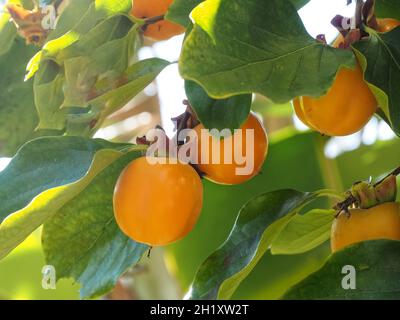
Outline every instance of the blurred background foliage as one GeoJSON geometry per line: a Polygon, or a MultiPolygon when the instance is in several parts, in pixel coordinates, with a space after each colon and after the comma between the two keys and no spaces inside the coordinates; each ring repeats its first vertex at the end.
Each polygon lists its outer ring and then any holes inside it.
{"type": "Polygon", "coordinates": [[[0,299],[39,299],[47,300],[60,299],[62,300],[77,299],[79,287],[77,284],[73,284],[71,280],[60,280],[57,284],[56,290],[46,290],[42,288],[42,269],[45,264],[44,257],[41,249],[40,230],[37,230],[6,258],[0,262],[0,299]]]}
{"type": "MultiPolygon", "coordinates": [[[[204,207],[198,224],[190,235],[180,242],[162,249],[154,249],[149,259],[144,257],[139,265],[128,271],[121,279],[115,290],[103,299],[167,299],[182,298],[189,287],[198,267],[228,236],[240,208],[255,195],[282,188],[291,188],[303,191],[311,191],[323,188],[330,188],[343,191],[350,187],[352,183],[372,176],[377,179],[400,164],[400,140],[394,138],[384,123],[376,118],[361,132],[346,138],[330,138],[305,130],[294,116],[291,104],[275,105],[264,98],[255,95],[252,108],[263,119],[270,138],[270,148],[268,157],[261,174],[248,183],[238,186],[223,186],[204,181],[204,207]]],[[[164,71],[159,78],[140,95],[117,112],[109,116],[96,136],[116,141],[133,141],[155,125],[162,124],[169,131],[172,126],[169,118],[182,112],[183,84],[178,78],[176,66],[171,66],[164,71]]],[[[78,299],[78,286],[70,280],[58,281],[56,290],[44,290],[41,285],[44,262],[40,240],[39,229],[11,254],[0,262],[0,299],[78,299]]],[[[241,285],[233,298],[250,299],[277,299],[291,286],[322,266],[330,251],[328,242],[305,254],[286,256],[266,254],[250,275],[241,285]]],[[[33,48],[22,52],[20,40],[16,40],[13,49],[17,54],[0,56],[0,67],[3,74],[0,79],[4,87],[10,82],[7,78],[16,75],[7,69],[15,70],[11,61],[18,62],[18,72],[22,73],[20,88],[9,88],[9,103],[4,100],[0,103],[0,151],[2,139],[16,139],[20,137],[12,125],[27,120],[21,141],[31,134],[38,120],[32,113],[32,95],[30,83],[23,83],[23,66],[18,61],[28,59],[34,52],[33,48]],[[22,111],[12,106],[13,101],[21,98],[26,109],[22,111]],[[27,90],[23,97],[18,96],[19,90],[27,90]]],[[[146,40],[139,54],[140,59],[158,55],[171,61],[176,60],[182,38],[178,37],[168,42],[155,44],[146,40]]],[[[328,208],[333,204],[321,201],[314,206],[328,208]]],[[[15,150],[3,150],[2,156],[9,156],[15,150]]],[[[8,161],[0,158],[0,167],[8,161]]]]}

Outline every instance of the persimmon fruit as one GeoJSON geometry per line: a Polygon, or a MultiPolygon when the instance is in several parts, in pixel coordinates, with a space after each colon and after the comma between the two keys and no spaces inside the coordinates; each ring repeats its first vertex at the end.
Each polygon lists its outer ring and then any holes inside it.
{"type": "Polygon", "coordinates": [[[358,63],[355,70],[344,68],[340,69],[332,86],[326,95],[316,98],[305,96],[296,98],[293,103],[296,114],[302,122],[311,128],[323,134],[330,136],[344,136],[352,134],[363,128],[371,118],[377,109],[377,102],[373,94],[366,83],[364,82],[362,69],[358,63]]]}
{"type": "MultiPolygon", "coordinates": [[[[345,68],[341,68],[338,72],[334,82],[328,93],[323,96],[317,98],[306,96],[302,96],[293,100],[293,104],[295,112],[299,119],[306,125],[312,129],[328,136],[345,136],[357,132],[365,126],[377,110],[377,101],[367,84],[364,80],[363,71],[358,61],[355,70],[345,68]]],[[[339,35],[332,46],[339,48],[344,40],[343,36],[339,35]]]]}
{"type": "Polygon", "coordinates": [[[115,187],[113,201],[115,219],[121,230],[133,240],[153,246],[160,246],[172,243],[186,236],[194,227],[199,217],[202,208],[203,198],[203,186],[198,174],[189,164],[173,163],[164,158],[162,163],[149,162],[147,157],[141,157],[131,162],[121,174],[115,187]]]}
{"type": "Polygon", "coordinates": [[[205,137],[207,141],[203,141],[202,132],[205,128],[202,124],[198,125],[194,129],[198,138],[198,149],[197,164],[200,171],[204,174],[207,179],[220,184],[234,185],[243,183],[249,180],[260,172],[268,152],[268,137],[264,128],[259,119],[252,113],[251,113],[245,123],[241,126],[240,131],[235,131],[234,134],[217,141],[218,138],[206,132],[205,137]],[[246,174],[238,173],[238,169],[243,168],[245,165],[236,160],[242,156],[248,160],[253,158],[253,163],[252,170],[246,174]],[[247,130],[253,130],[254,144],[254,148],[247,148],[246,142],[247,130]],[[224,149],[226,144],[231,145],[231,159],[225,159],[224,149]],[[234,142],[241,134],[241,148],[236,147],[234,142]],[[217,152],[219,155],[219,160],[214,164],[212,160],[217,152]],[[207,159],[206,163],[201,159],[207,159]],[[247,154],[249,150],[251,154],[247,154]]]}
{"type": "MultiPolygon", "coordinates": [[[[152,18],[165,15],[167,13],[168,9],[174,0],[133,0],[131,13],[135,18],[143,19],[152,18]]],[[[172,37],[183,33],[186,30],[180,25],[164,19],[162,20],[145,26],[144,33],[145,36],[154,40],[166,40],[172,37]]]]}
{"type": "Polygon", "coordinates": [[[350,209],[348,214],[343,213],[338,216],[332,224],[331,235],[331,248],[333,252],[335,252],[349,245],[364,241],[371,240],[385,239],[392,240],[400,240],[400,204],[396,202],[387,202],[368,209],[350,209]]]}

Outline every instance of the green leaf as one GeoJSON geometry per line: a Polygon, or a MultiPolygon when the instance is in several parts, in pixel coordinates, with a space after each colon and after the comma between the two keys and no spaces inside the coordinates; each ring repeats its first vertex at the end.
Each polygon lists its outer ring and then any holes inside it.
{"type": "Polygon", "coordinates": [[[341,66],[354,67],[355,58],[351,51],[332,48],[311,38],[305,29],[294,7],[289,2],[278,0],[261,1],[255,0],[208,0],[191,12],[195,23],[194,28],[185,40],[180,61],[180,71],[183,78],[195,81],[203,86],[211,97],[224,98],[234,95],[254,92],[262,94],[277,103],[284,103],[300,95],[317,96],[325,94],[331,86],[338,70],[341,66]]]}
{"type": "Polygon", "coordinates": [[[100,56],[106,53],[99,49],[108,42],[124,38],[132,28],[134,24],[129,18],[123,15],[115,15],[103,20],[85,34],[81,35],[78,40],[67,47],[59,49],[62,49],[56,57],[57,61],[60,63],[71,57],[77,57],[82,55],[89,56],[100,56]],[[98,52],[94,50],[100,50],[98,52]]]}
{"type": "Polygon", "coordinates": [[[28,80],[38,71],[40,62],[44,59],[52,59],[61,64],[60,61],[64,61],[66,57],[62,57],[62,51],[78,41],[85,36],[102,21],[106,20],[110,17],[127,14],[130,12],[132,4],[130,0],[95,0],[88,9],[76,25],[69,31],[58,38],[47,42],[39,53],[33,57],[28,65],[28,73],[26,77],[28,80]]]}
{"type": "Polygon", "coordinates": [[[191,105],[201,123],[208,129],[217,129],[219,130],[228,129],[232,130],[240,128],[243,123],[245,122],[249,115],[250,109],[252,102],[252,95],[250,94],[234,96],[226,99],[214,99],[208,96],[204,89],[194,82],[192,81],[185,81],[185,88],[186,94],[191,105]]]}
{"type": "Polygon", "coordinates": [[[127,69],[122,77],[127,81],[127,83],[98,97],[89,101],[88,103],[93,109],[95,113],[99,114],[99,124],[110,114],[123,106],[127,103],[149,85],[158,75],[162,70],[170,64],[170,62],[157,58],[145,59],[134,64],[127,69]]]}
{"type": "Polygon", "coordinates": [[[279,190],[261,195],[248,202],[241,210],[233,228],[228,238],[220,248],[208,257],[200,267],[197,273],[190,291],[190,299],[229,299],[240,283],[251,271],[279,234],[293,217],[298,210],[324,193],[304,193],[292,190],[279,190]]]}
{"type": "Polygon", "coordinates": [[[36,130],[38,123],[38,117],[34,102],[32,81],[24,82],[24,75],[26,63],[36,51],[32,46],[27,46],[22,38],[16,38],[12,43],[11,49],[5,54],[0,57],[0,69],[2,72],[2,76],[0,80],[0,85],[2,89],[0,93],[0,157],[9,157],[13,156],[20,146],[31,139],[45,135],[58,135],[59,132],[36,130]]]}
{"type": "Polygon", "coordinates": [[[99,76],[102,75],[103,81],[107,80],[111,82],[127,69],[132,56],[138,34],[138,29],[133,27],[131,21],[124,16],[115,16],[103,22],[86,36],[71,46],[63,52],[63,58],[70,57],[62,62],[64,66],[66,80],[65,81],[64,91],[65,99],[62,107],[72,107],[76,106],[83,107],[87,106],[88,95],[91,93],[99,76]],[[106,75],[108,79],[104,79],[106,75]]]}
{"type": "Polygon", "coordinates": [[[7,13],[4,13],[0,14],[0,56],[4,54],[10,50],[13,44],[13,40],[14,40],[17,34],[17,30],[15,26],[10,20],[10,15],[7,13]]]}
{"type": "Polygon", "coordinates": [[[333,254],[322,268],[302,281],[291,289],[285,294],[284,299],[350,299],[398,299],[400,290],[399,274],[400,272],[400,257],[398,253],[400,249],[400,241],[377,240],[365,242],[352,246],[333,254]],[[356,273],[356,289],[352,290],[344,290],[342,286],[342,282],[347,273],[342,272],[343,266],[354,266],[356,273]]]}
{"type": "Polygon", "coordinates": [[[170,7],[166,15],[166,19],[172,21],[181,25],[185,27],[189,26],[191,22],[189,16],[191,11],[199,4],[205,0],[174,0],[174,1],[170,7]]]}
{"type": "Polygon", "coordinates": [[[335,210],[329,210],[315,209],[303,215],[296,215],[288,224],[278,236],[276,240],[272,243],[271,250],[272,254],[300,254],[311,250],[326,242],[330,237],[331,226],[334,219],[335,210]]]}
{"type": "Polygon", "coordinates": [[[58,38],[65,34],[76,26],[90,7],[95,0],[81,0],[79,1],[71,1],[67,6],[62,12],[58,19],[56,28],[51,32],[47,38],[47,42],[58,38]]]}
{"type": "Polygon", "coordinates": [[[300,9],[307,4],[310,0],[290,0],[292,3],[296,8],[298,10],[300,9]]]}
{"type": "Polygon", "coordinates": [[[39,122],[38,129],[62,130],[65,128],[66,116],[66,110],[60,108],[64,99],[63,86],[65,77],[60,67],[52,60],[47,60],[42,63],[42,66],[34,79],[34,99],[39,117],[39,122]]]}
{"type": "MultiPolygon", "coordinates": [[[[88,100],[95,90],[97,80],[107,84],[103,91],[110,91],[119,85],[118,80],[122,79],[122,74],[127,69],[134,54],[135,44],[138,34],[138,29],[129,18],[123,15],[115,15],[101,22],[87,33],[79,37],[77,41],[58,48],[54,51],[55,55],[50,58],[49,53],[42,57],[38,71],[35,77],[35,99],[40,118],[39,127],[62,130],[66,128],[69,135],[86,135],[89,131],[93,131],[93,123],[101,124],[97,116],[103,110],[83,110],[88,105],[88,100]],[[83,109],[77,111],[77,107],[83,109]]],[[[105,108],[109,105],[103,104],[101,108],[105,108]]]]}
{"type": "Polygon", "coordinates": [[[43,248],[45,253],[46,262],[56,268],[58,279],[72,277],[82,284],[81,293],[81,298],[94,298],[106,293],[114,287],[118,279],[125,270],[139,261],[148,246],[136,243],[125,236],[120,230],[115,221],[113,211],[113,192],[115,184],[121,172],[129,162],[140,156],[141,152],[136,151],[127,154],[116,161],[104,170],[91,182],[89,186],[76,197],[67,202],[57,213],[44,224],[42,235],[43,248]]]}
{"type": "Polygon", "coordinates": [[[400,20],[400,5],[398,1],[396,0],[376,0],[375,7],[375,13],[377,17],[384,18],[394,18],[400,20]]]}
{"type": "Polygon", "coordinates": [[[397,135],[400,135],[400,92],[397,88],[400,81],[400,28],[396,28],[390,32],[381,34],[369,29],[370,37],[361,41],[354,43],[353,46],[365,73],[365,77],[378,101],[379,105],[391,123],[391,127],[397,135]]]}
{"type": "Polygon", "coordinates": [[[13,159],[10,164],[0,175],[0,258],[5,256],[28,236],[32,232],[58,211],[64,204],[72,199],[85,189],[98,173],[125,154],[127,145],[110,143],[102,140],[94,140],[77,137],[50,137],[37,139],[24,145],[13,159]]]}
{"type": "MultiPolygon", "coordinates": [[[[174,0],[173,4],[170,7],[166,15],[166,19],[174,22],[180,24],[185,27],[189,26],[191,22],[190,19],[190,14],[192,10],[204,0],[174,0]]],[[[309,0],[290,0],[298,10],[310,1],[309,0]]]]}

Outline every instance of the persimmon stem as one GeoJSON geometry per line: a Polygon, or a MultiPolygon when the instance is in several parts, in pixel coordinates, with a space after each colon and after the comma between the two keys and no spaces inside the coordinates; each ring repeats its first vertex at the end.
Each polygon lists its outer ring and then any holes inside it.
{"type": "Polygon", "coordinates": [[[156,23],[161,21],[165,19],[165,16],[164,15],[161,15],[157,16],[145,19],[145,21],[144,26],[156,23]]]}
{"type": "Polygon", "coordinates": [[[362,18],[362,14],[363,10],[364,2],[363,0],[357,0],[356,4],[355,15],[356,22],[356,26],[359,27],[361,26],[362,18]]]}

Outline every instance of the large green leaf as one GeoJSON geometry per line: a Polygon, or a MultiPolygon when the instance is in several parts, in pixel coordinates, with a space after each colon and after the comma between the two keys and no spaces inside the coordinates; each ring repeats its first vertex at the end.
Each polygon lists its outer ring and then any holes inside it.
{"type": "Polygon", "coordinates": [[[201,265],[197,273],[190,291],[190,298],[195,299],[226,299],[232,296],[232,295],[241,282],[251,271],[279,234],[293,217],[296,212],[322,194],[323,193],[304,193],[292,190],[280,190],[261,195],[248,202],[241,210],[229,237],[226,241],[220,248],[207,258],[205,262],[201,265]]]}
{"type": "Polygon", "coordinates": [[[210,96],[217,98],[224,98],[233,95],[255,92],[266,96],[275,102],[282,103],[300,95],[319,96],[327,92],[331,86],[338,69],[342,66],[353,67],[355,62],[354,54],[347,50],[335,49],[315,40],[308,35],[294,7],[286,1],[276,0],[263,1],[253,0],[207,0],[195,9],[192,14],[195,24],[193,29],[185,40],[180,61],[180,73],[186,79],[195,81],[204,87],[210,96]]]}
{"type": "Polygon", "coordinates": [[[330,237],[331,226],[334,219],[335,214],[334,210],[329,210],[315,209],[303,215],[296,215],[288,224],[278,236],[276,240],[272,243],[271,250],[272,254],[300,254],[311,250],[327,241],[330,237]]]}
{"type": "Polygon", "coordinates": [[[396,0],[376,0],[375,7],[375,12],[378,17],[383,18],[394,18],[400,20],[400,5],[398,1],[396,0]]]}
{"type": "Polygon", "coordinates": [[[186,94],[191,105],[201,123],[208,129],[217,129],[219,130],[228,129],[232,130],[240,128],[243,123],[248,117],[252,101],[252,95],[250,94],[234,96],[226,99],[214,99],[208,96],[208,94],[199,85],[192,81],[185,81],[185,88],[186,94]]]}
{"type": "Polygon", "coordinates": [[[377,99],[382,110],[390,121],[392,129],[400,136],[400,92],[397,87],[400,81],[400,28],[396,28],[390,32],[382,34],[369,29],[370,37],[361,41],[354,43],[353,47],[356,51],[358,57],[365,72],[365,79],[370,85],[377,99]]]}
{"type": "Polygon", "coordinates": [[[400,257],[398,253],[400,249],[400,242],[396,241],[381,240],[365,242],[352,246],[333,254],[322,268],[299,283],[285,294],[284,299],[378,299],[399,299],[400,295],[400,283],[399,279],[400,267],[400,257]],[[342,272],[344,266],[352,266],[355,270],[356,289],[351,289],[345,290],[342,286],[342,282],[347,273],[342,272]]]}
{"type": "MultiPolygon", "coordinates": [[[[186,27],[191,23],[190,18],[190,12],[199,4],[205,0],[174,0],[173,4],[170,7],[167,13],[166,17],[167,19],[180,24],[186,27]]],[[[298,10],[310,1],[309,0],[290,0],[298,10]]]]}
{"type": "Polygon", "coordinates": [[[0,259],[6,255],[20,243],[33,231],[58,211],[67,202],[75,197],[88,186],[91,181],[103,170],[126,153],[131,147],[121,144],[115,144],[100,140],[94,140],[75,137],[54,137],[37,139],[25,145],[17,154],[6,169],[0,175],[0,259]]]}
{"type": "Polygon", "coordinates": [[[121,172],[128,163],[142,154],[141,152],[131,152],[116,161],[97,176],[85,190],[65,204],[57,213],[44,224],[42,236],[44,250],[47,263],[56,267],[58,279],[72,277],[82,284],[81,297],[86,298],[93,298],[101,295],[113,288],[117,280],[126,269],[138,262],[148,246],[136,243],[128,238],[121,232],[114,219],[112,199],[114,187],[117,179],[121,172]]]}

